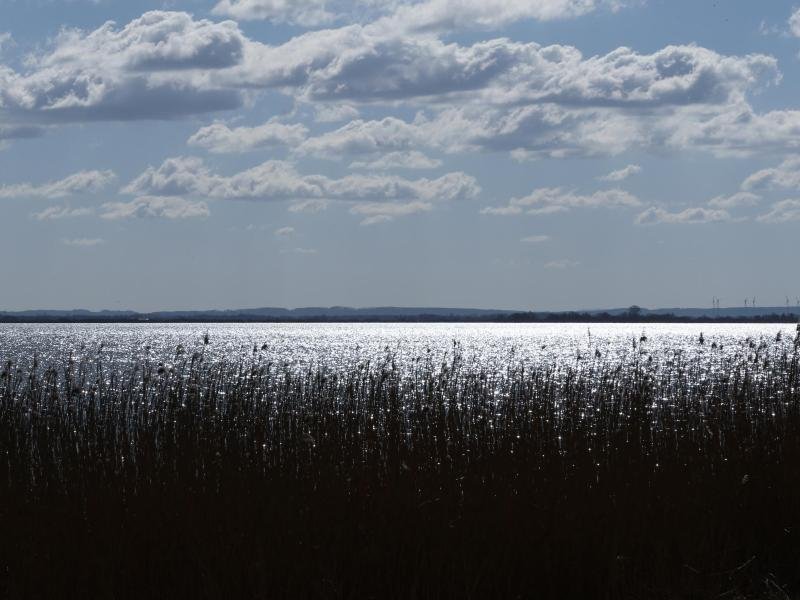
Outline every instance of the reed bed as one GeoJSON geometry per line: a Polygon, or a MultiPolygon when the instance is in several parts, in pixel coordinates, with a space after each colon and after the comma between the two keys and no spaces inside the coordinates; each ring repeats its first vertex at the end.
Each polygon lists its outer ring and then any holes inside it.
{"type": "Polygon", "coordinates": [[[598,348],[568,364],[508,364],[504,371],[488,370],[455,345],[445,356],[427,355],[400,369],[391,354],[341,371],[318,366],[298,370],[266,360],[257,346],[248,360],[206,361],[203,344],[191,352],[179,347],[169,364],[143,358],[132,367],[108,369],[101,354],[71,358],[64,367],[5,363],[0,374],[0,598],[800,598],[800,325],[796,339],[746,340],[731,353],[699,339],[703,352],[653,355],[642,337],[625,360],[608,360],[598,348]]]}

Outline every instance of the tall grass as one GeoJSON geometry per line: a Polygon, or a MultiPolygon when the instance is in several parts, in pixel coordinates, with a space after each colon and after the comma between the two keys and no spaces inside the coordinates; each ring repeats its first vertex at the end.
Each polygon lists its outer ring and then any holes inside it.
{"type": "Polygon", "coordinates": [[[748,341],[725,353],[703,338],[704,351],[688,358],[678,350],[667,360],[653,360],[643,336],[626,360],[607,360],[599,349],[568,364],[509,364],[503,372],[490,371],[455,347],[444,356],[427,355],[400,369],[391,355],[340,372],[316,366],[300,371],[267,361],[256,347],[251,360],[207,362],[202,346],[191,355],[180,346],[169,365],[142,358],[133,368],[107,369],[101,355],[71,358],[64,368],[6,363],[0,374],[0,597],[195,598],[487,598],[800,598],[800,326],[795,340],[748,341]]]}

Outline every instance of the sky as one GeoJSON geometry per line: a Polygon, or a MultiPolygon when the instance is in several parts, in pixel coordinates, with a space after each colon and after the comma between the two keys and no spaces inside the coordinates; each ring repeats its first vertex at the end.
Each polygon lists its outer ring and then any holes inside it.
{"type": "Polygon", "coordinates": [[[800,303],[797,263],[800,215],[800,5],[778,0],[307,0],[0,0],[0,310],[85,308],[143,310],[323,306],[431,306],[548,310],[640,306],[743,306],[746,298],[771,307],[800,303]]]}

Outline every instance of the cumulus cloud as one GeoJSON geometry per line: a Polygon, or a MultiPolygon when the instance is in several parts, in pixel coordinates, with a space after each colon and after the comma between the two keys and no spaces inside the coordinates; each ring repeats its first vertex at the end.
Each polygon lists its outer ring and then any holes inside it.
{"type": "Polygon", "coordinates": [[[647,107],[724,103],[758,85],[776,81],[779,76],[776,59],[765,55],[723,56],[711,50],[694,45],[670,46],[651,54],[640,54],[629,48],[621,47],[607,54],[585,58],[576,47],[562,45],[544,46],[534,43],[521,43],[502,38],[465,46],[428,37],[377,35],[369,28],[351,27],[304,34],[279,47],[254,48],[248,69],[251,78],[266,86],[295,86],[306,99],[327,101],[338,100],[366,101],[423,98],[445,99],[469,94],[471,101],[479,100],[491,106],[550,102],[570,106],[630,106],[647,107]]]}
{"type": "Polygon", "coordinates": [[[282,227],[275,230],[274,234],[279,237],[287,237],[292,236],[295,232],[295,227],[285,226],[287,227],[282,227]]]}
{"type": "Polygon", "coordinates": [[[149,167],[139,176],[122,189],[122,193],[132,195],[147,195],[176,196],[196,192],[202,193],[203,188],[208,188],[214,178],[204,163],[202,159],[195,157],[176,157],[165,160],[159,167],[149,167]]]}
{"type": "Polygon", "coordinates": [[[790,31],[792,35],[796,37],[800,37],[800,9],[795,9],[790,17],[788,22],[790,31]]]}
{"type": "Polygon", "coordinates": [[[69,218],[73,218],[87,216],[94,214],[94,210],[88,207],[74,208],[67,205],[63,206],[57,206],[49,207],[39,212],[30,215],[37,220],[57,220],[69,218]]]}
{"type": "Polygon", "coordinates": [[[661,208],[655,207],[651,207],[637,216],[635,223],[641,225],[664,224],[699,224],[730,221],[732,216],[724,209],[711,209],[702,207],[688,208],[679,212],[671,212],[661,208]]]}
{"type": "Polygon", "coordinates": [[[397,202],[379,203],[375,202],[371,203],[363,203],[352,206],[350,210],[351,214],[365,216],[361,223],[363,225],[371,225],[391,221],[398,217],[431,211],[434,206],[429,202],[414,201],[416,202],[399,203],[397,202]]]}
{"type": "Polygon", "coordinates": [[[268,161],[260,165],[228,177],[212,173],[199,158],[189,157],[179,157],[166,160],[160,167],[150,167],[143,173],[123,189],[123,193],[137,195],[196,195],[211,198],[252,198],[280,200],[296,198],[314,198],[323,196],[322,190],[328,179],[323,176],[301,176],[292,164],[284,161],[268,161]]]}
{"type": "Polygon", "coordinates": [[[395,118],[367,121],[358,119],[339,129],[311,139],[303,146],[308,154],[334,156],[340,148],[363,151],[389,143],[384,152],[402,151],[421,144],[436,145],[448,152],[475,150],[516,151],[523,159],[616,154],[634,148],[699,146],[717,152],[792,143],[792,113],[755,114],[744,99],[747,93],[780,80],[776,59],[761,54],[726,56],[696,45],[670,46],[646,55],[623,47],[604,55],[585,57],[573,46],[514,42],[503,38],[467,45],[448,43],[430,36],[404,36],[372,26],[357,25],[306,33],[278,46],[250,46],[243,65],[232,70],[231,81],[246,81],[250,86],[281,89],[311,104],[403,102],[426,108],[424,117],[411,124],[395,118]],[[746,133],[735,125],[744,118],[752,120],[746,133]]]}
{"type": "Polygon", "coordinates": [[[393,117],[387,117],[381,120],[373,121],[354,120],[338,129],[309,139],[298,148],[298,153],[326,158],[339,158],[345,155],[349,156],[407,150],[421,141],[419,129],[415,125],[393,117]]]}
{"type": "Polygon", "coordinates": [[[212,14],[229,16],[239,20],[267,20],[284,23],[294,23],[305,26],[314,26],[330,22],[335,16],[326,10],[326,0],[220,0],[212,10],[212,14]]]}
{"type": "Polygon", "coordinates": [[[443,164],[441,160],[430,158],[421,152],[417,151],[408,151],[404,152],[391,152],[376,159],[367,161],[355,161],[349,165],[353,169],[376,170],[382,171],[396,169],[404,169],[417,170],[434,169],[439,167],[443,164]]]}
{"type": "Polygon", "coordinates": [[[126,71],[162,71],[196,69],[218,69],[232,66],[240,62],[243,54],[245,39],[235,22],[227,21],[216,23],[206,20],[195,20],[188,13],[180,12],[151,11],[132,21],[119,30],[112,21],[89,33],[73,29],[62,30],[51,53],[42,56],[36,62],[36,66],[42,68],[66,66],[94,61],[98,63],[110,63],[118,69],[126,71]]]}
{"type": "Polygon", "coordinates": [[[410,31],[423,31],[452,30],[466,28],[495,29],[519,20],[528,19],[547,21],[579,17],[595,10],[601,4],[618,7],[620,3],[608,3],[601,0],[426,0],[400,6],[393,15],[385,20],[387,27],[398,27],[410,31]]]}
{"type": "Polygon", "coordinates": [[[603,120],[595,115],[583,117],[568,117],[564,111],[554,107],[528,107],[503,111],[468,106],[440,110],[430,118],[421,114],[412,122],[393,117],[367,121],[358,119],[339,128],[308,139],[297,150],[297,154],[332,159],[340,159],[347,156],[375,156],[372,160],[354,161],[355,168],[391,168],[395,166],[413,168],[433,168],[438,165],[413,148],[426,147],[446,152],[477,150],[507,150],[526,144],[545,155],[590,154],[595,150],[599,152],[612,150],[625,139],[619,127],[605,134],[603,120]]]}
{"type": "MultiPolygon", "coordinates": [[[[364,224],[372,224],[420,212],[427,212],[442,203],[473,198],[479,194],[480,188],[475,179],[461,172],[448,173],[438,178],[410,179],[393,175],[351,175],[336,179],[321,175],[302,175],[293,164],[285,161],[270,161],[230,176],[223,176],[211,172],[200,159],[179,157],[165,161],[160,167],[151,167],[124,188],[123,193],[141,196],[196,196],[213,199],[248,199],[270,201],[292,201],[289,210],[295,212],[315,212],[323,209],[332,201],[352,203],[351,212],[364,217],[364,224]]],[[[116,210],[132,211],[131,203],[113,205],[116,210]]]]}
{"type": "Polygon", "coordinates": [[[264,148],[287,147],[295,147],[305,140],[308,134],[308,130],[303,124],[284,124],[274,118],[264,124],[254,127],[237,127],[232,129],[223,123],[216,123],[202,128],[190,137],[187,143],[191,146],[204,148],[214,153],[240,153],[264,148]]]}
{"type": "Polygon", "coordinates": [[[76,194],[91,193],[98,193],[115,181],[116,177],[112,171],[95,171],[82,171],[57,181],[41,184],[24,183],[0,186],[0,198],[9,198],[32,197],[54,199],[76,194]]]}
{"type": "Polygon", "coordinates": [[[101,238],[72,238],[70,239],[62,239],[62,244],[69,246],[86,248],[93,247],[104,244],[105,240],[101,238]]]}
{"type": "Polygon", "coordinates": [[[391,175],[352,175],[339,179],[325,180],[322,195],[330,199],[351,200],[374,200],[420,199],[429,202],[437,202],[462,200],[476,197],[480,191],[480,187],[474,178],[461,172],[452,172],[435,179],[424,178],[413,180],[391,175]]]}
{"type": "Polygon", "coordinates": [[[613,182],[617,182],[625,180],[634,175],[639,174],[642,170],[640,165],[631,164],[619,170],[616,170],[604,176],[597,178],[602,181],[613,182]]]}
{"type": "Polygon", "coordinates": [[[330,203],[330,201],[322,199],[313,199],[307,200],[293,201],[289,206],[288,211],[296,213],[317,213],[327,209],[330,203]]]}
{"type": "Polygon", "coordinates": [[[435,179],[421,179],[413,180],[391,175],[352,175],[337,179],[319,175],[301,175],[293,164],[285,161],[270,161],[230,176],[224,176],[211,173],[200,159],[183,157],[166,160],[160,167],[151,167],[124,188],[123,193],[138,195],[170,195],[177,196],[192,195],[220,199],[301,200],[384,201],[401,200],[421,200],[430,202],[460,200],[475,197],[481,190],[474,178],[460,172],[449,173],[435,179]]]}
{"type": "Polygon", "coordinates": [[[740,192],[726,196],[722,195],[714,198],[709,201],[709,205],[713,207],[726,209],[744,206],[750,206],[758,204],[762,198],[758,195],[747,192],[740,192]]]}
{"type": "Polygon", "coordinates": [[[719,156],[750,156],[754,154],[769,152],[780,153],[800,150],[800,110],[777,110],[758,114],[745,101],[739,101],[710,112],[707,107],[697,108],[690,107],[663,117],[656,125],[658,139],[667,145],[681,149],[699,149],[709,151],[719,156]]]}
{"type": "Polygon", "coordinates": [[[210,213],[208,206],[205,202],[190,200],[178,197],[150,197],[146,196],[137,198],[129,202],[112,202],[106,203],[102,206],[103,210],[101,217],[108,220],[115,220],[133,218],[150,218],[181,219],[207,217],[210,213]]]}
{"type": "Polygon", "coordinates": [[[26,62],[27,72],[19,73],[0,67],[0,106],[19,119],[46,121],[125,120],[148,118],[163,118],[239,107],[243,100],[239,90],[217,86],[209,80],[209,73],[231,67],[241,62],[247,40],[233,21],[216,23],[206,20],[194,20],[188,13],[154,11],[146,13],[119,29],[112,21],[91,32],[74,29],[63,29],[48,50],[30,57],[26,62]]]}
{"type": "Polygon", "coordinates": [[[561,158],[616,155],[633,147],[644,147],[649,143],[640,122],[608,109],[582,109],[568,110],[552,105],[496,109],[454,108],[442,112],[431,122],[423,124],[431,139],[452,151],[481,150],[493,152],[508,151],[513,159],[522,162],[546,158],[561,158]]]}
{"type": "Polygon", "coordinates": [[[383,13],[385,17],[375,24],[389,31],[418,32],[443,31],[463,28],[474,29],[494,29],[519,20],[530,19],[546,21],[579,17],[602,7],[617,10],[624,5],[618,0],[352,0],[348,2],[333,0],[220,0],[211,11],[215,14],[230,16],[239,20],[268,20],[280,23],[291,23],[311,27],[329,23],[337,19],[357,20],[383,13]]]}
{"type": "MultiPolygon", "coordinates": [[[[315,109],[319,121],[355,120],[338,130],[300,142],[304,130],[278,131],[279,122],[253,128],[233,128],[217,123],[193,135],[192,144],[218,152],[299,143],[307,155],[334,157],[341,151],[356,154],[410,152],[425,144],[451,153],[470,150],[513,151],[525,159],[619,153],[633,148],[697,146],[712,149],[786,147],[799,143],[795,123],[800,120],[792,111],[756,115],[744,100],[746,93],[779,80],[776,59],[764,55],[726,56],[695,45],[670,46],[649,54],[622,47],[603,55],[585,57],[577,48],[565,45],[544,46],[501,38],[470,44],[448,43],[430,35],[415,35],[386,23],[402,14],[420,14],[422,29],[450,27],[454,18],[489,27],[520,18],[557,18],[582,14],[608,3],[597,0],[425,0],[369,25],[353,25],[308,32],[273,47],[247,38],[234,22],[197,19],[184,12],[151,11],[121,27],[109,22],[93,31],[65,30],[47,48],[32,55],[22,73],[0,65],[0,108],[18,124],[39,125],[62,121],[163,119],[237,108],[261,90],[278,90],[315,109]],[[381,102],[404,103],[425,107],[425,117],[410,124],[394,118],[371,121],[358,120],[356,105],[381,102]],[[746,128],[736,125],[749,117],[746,128]]],[[[231,0],[216,12],[259,6],[269,14],[305,9],[322,1],[288,2],[281,0],[231,0]]]]}
{"type": "Polygon", "coordinates": [[[746,178],[742,185],[743,190],[751,191],[766,190],[779,188],[784,189],[796,189],[800,188],[800,158],[794,157],[785,160],[777,167],[760,170],[746,178]]]}
{"type": "Polygon", "coordinates": [[[800,200],[792,199],[776,202],[769,212],[758,217],[757,220],[764,223],[776,224],[794,221],[800,221],[800,200]]]}
{"type": "Polygon", "coordinates": [[[382,152],[411,152],[410,148],[425,147],[449,154],[475,151],[508,152],[519,162],[545,157],[556,158],[617,154],[635,146],[646,146],[647,139],[638,122],[609,109],[580,109],[568,110],[551,104],[503,108],[466,104],[456,107],[442,108],[429,115],[421,113],[411,123],[393,117],[371,121],[354,121],[334,131],[311,138],[304,143],[299,152],[321,157],[338,158],[346,154],[378,154],[382,152]]]}
{"type": "Polygon", "coordinates": [[[641,201],[635,196],[623,190],[615,189],[598,191],[587,195],[583,195],[560,188],[539,188],[526,197],[512,198],[507,206],[483,208],[482,214],[497,215],[503,216],[525,214],[549,214],[566,211],[577,208],[613,208],[636,207],[641,206],[641,201]]]}
{"type": "Polygon", "coordinates": [[[669,146],[678,148],[697,147],[720,153],[740,153],[766,149],[780,149],[800,145],[800,111],[775,111],[759,115],[743,99],[748,91],[779,80],[776,59],[762,55],[724,56],[699,46],[671,46],[651,54],[641,54],[624,47],[602,56],[586,58],[574,47],[516,43],[501,38],[464,47],[429,38],[373,38],[357,27],[304,35],[270,51],[261,63],[262,85],[291,85],[296,92],[310,101],[330,100],[427,102],[429,116],[419,115],[412,124],[393,117],[372,121],[356,120],[337,130],[309,140],[304,146],[308,153],[335,155],[339,150],[366,151],[389,144],[387,151],[397,151],[422,144],[434,145],[449,152],[472,150],[515,151],[518,159],[616,154],[630,149],[669,146]],[[283,70],[274,71],[281,58],[286,58],[283,70]],[[266,60],[273,53],[280,54],[276,63],[266,60]],[[331,52],[331,46],[342,48],[341,56],[331,52]],[[291,57],[281,55],[292,45],[291,57]]]}

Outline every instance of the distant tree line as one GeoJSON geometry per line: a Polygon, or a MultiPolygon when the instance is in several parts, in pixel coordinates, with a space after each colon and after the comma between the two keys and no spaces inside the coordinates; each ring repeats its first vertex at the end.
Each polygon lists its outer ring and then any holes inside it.
{"type": "Polygon", "coordinates": [[[646,313],[633,307],[623,313],[569,311],[565,312],[529,312],[503,313],[473,316],[430,314],[408,315],[381,315],[270,317],[234,314],[225,316],[209,315],[171,317],[129,317],[88,315],[84,316],[28,316],[0,315],[0,323],[205,323],[209,322],[238,323],[366,323],[386,322],[409,323],[460,322],[489,323],[572,323],[579,322],[604,323],[797,323],[800,319],[797,314],[786,313],[740,316],[679,316],[671,313],[665,314],[646,313]]]}

